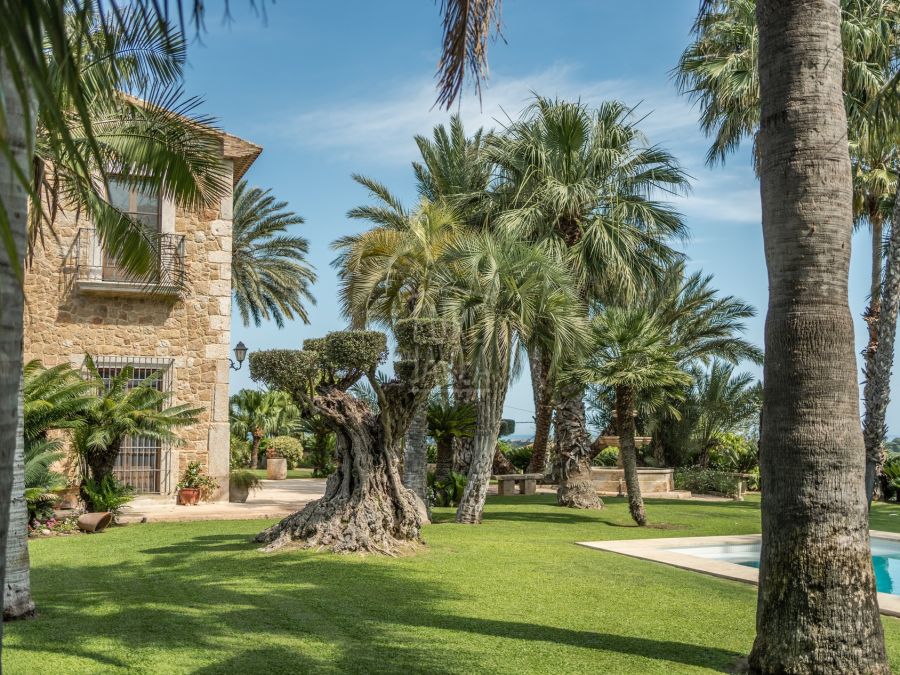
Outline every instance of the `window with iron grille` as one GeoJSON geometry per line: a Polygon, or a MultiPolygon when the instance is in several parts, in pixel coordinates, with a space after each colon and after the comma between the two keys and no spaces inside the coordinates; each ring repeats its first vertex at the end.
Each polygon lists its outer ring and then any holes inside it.
{"type": "MultiPolygon", "coordinates": [[[[158,494],[164,491],[169,483],[170,461],[170,447],[158,440],[142,436],[128,436],[123,442],[114,469],[114,475],[121,481],[134,487],[137,492],[148,494],[158,494]]],[[[162,374],[148,385],[164,392],[172,392],[172,369],[173,359],[152,357],[95,357],[94,361],[99,374],[108,387],[113,379],[127,366],[132,366],[132,375],[128,382],[129,389],[136,386],[158,371],[162,374]]]]}

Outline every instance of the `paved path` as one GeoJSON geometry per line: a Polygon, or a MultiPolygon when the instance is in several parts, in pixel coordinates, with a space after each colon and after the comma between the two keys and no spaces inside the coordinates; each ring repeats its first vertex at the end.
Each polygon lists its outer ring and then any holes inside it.
{"type": "Polygon", "coordinates": [[[124,511],[119,521],[126,523],[143,522],[164,522],[206,520],[272,519],[283,517],[297,511],[305,504],[322,496],[324,492],[325,479],[287,479],[279,481],[261,480],[262,488],[250,494],[246,503],[216,502],[199,504],[195,506],[176,506],[174,496],[168,499],[152,498],[137,498],[124,511]]]}

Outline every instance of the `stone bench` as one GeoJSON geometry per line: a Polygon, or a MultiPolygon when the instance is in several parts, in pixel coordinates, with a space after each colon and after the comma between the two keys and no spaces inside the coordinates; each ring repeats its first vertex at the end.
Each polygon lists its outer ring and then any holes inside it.
{"type": "Polygon", "coordinates": [[[533,473],[531,474],[517,474],[497,475],[493,477],[498,481],[498,495],[503,496],[512,495],[516,493],[516,485],[519,485],[519,494],[528,495],[535,494],[537,481],[544,476],[539,473],[533,473]]]}

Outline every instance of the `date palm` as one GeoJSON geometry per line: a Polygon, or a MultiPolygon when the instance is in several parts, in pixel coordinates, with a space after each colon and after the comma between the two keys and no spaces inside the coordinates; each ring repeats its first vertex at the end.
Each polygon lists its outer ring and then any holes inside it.
{"type": "Polygon", "coordinates": [[[246,327],[252,320],[258,327],[263,320],[273,319],[280,329],[284,326],[285,319],[292,320],[296,318],[308,324],[309,319],[305,303],[315,304],[310,287],[316,280],[316,275],[307,260],[308,242],[304,237],[287,235],[288,228],[303,223],[303,218],[288,210],[286,202],[276,200],[271,191],[249,186],[243,179],[235,188],[233,198],[232,289],[241,319],[246,327]]]}
{"type": "Polygon", "coordinates": [[[750,669],[757,672],[830,673],[856,672],[889,673],[871,558],[866,500],[863,490],[865,447],[859,423],[859,400],[848,289],[852,218],[851,164],[847,141],[847,111],[844,99],[841,6],[838,0],[759,0],[757,7],[761,127],[757,139],[763,226],[770,292],[766,327],[763,404],[760,445],[761,488],[764,493],[756,638],[750,656],[750,669]]]}
{"type": "MultiPolygon", "coordinates": [[[[655,277],[678,256],[668,243],[685,232],[679,212],[660,199],[688,190],[687,176],[667,151],[648,143],[634,121],[631,110],[620,102],[606,102],[595,110],[579,102],[556,101],[538,96],[518,120],[486,141],[486,159],[497,166],[497,178],[490,199],[495,205],[494,227],[511,231],[530,241],[549,243],[566,251],[566,258],[584,302],[634,297],[643,280],[655,277]]],[[[557,413],[559,503],[572,506],[598,506],[598,499],[587,476],[590,450],[584,423],[584,387],[571,381],[559,394],[557,413]]],[[[535,470],[545,454],[551,397],[556,387],[549,377],[547,362],[532,351],[531,358],[538,426],[535,470]]]]}
{"type": "Polygon", "coordinates": [[[675,347],[671,344],[669,329],[644,308],[621,308],[613,306],[603,308],[592,321],[593,334],[593,347],[581,377],[587,382],[608,387],[614,392],[616,423],[631,516],[639,526],[646,525],[647,521],[638,478],[635,448],[635,420],[639,398],[646,392],[663,389],[674,391],[690,382],[690,375],[680,367],[675,347]]]}

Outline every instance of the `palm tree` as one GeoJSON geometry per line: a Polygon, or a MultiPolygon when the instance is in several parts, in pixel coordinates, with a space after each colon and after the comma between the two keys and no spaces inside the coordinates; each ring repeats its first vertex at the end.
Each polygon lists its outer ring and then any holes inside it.
{"type": "Polygon", "coordinates": [[[762,390],[760,385],[751,373],[734,373],[734,365],[715,359],[707,371],[694,367],[690,373],[692,381],[687,397],[697,412],[696,419],[692,429],[692,439],[699,451],[698,463],[702,466],[708,466],[710,451],[714,449],[721,434],[736,432],[758,424],[762,390]]]}
{"type": "MultiPolygon", "coordinates": [[[[659,276],[661,268],[678,258],[666,242],[685,233],[681,217],[671,206],[656,200],[661,196],[685,192],[688,179],[673,157],[661,148],[648,144],[632,118],[632,111],[620,102],[606,102],[595,110],[581,104],[537,97],[519,121],[513,122],[502,133],[491,136],[486,143],[486,159],[496,165],[498,176],[491,199],[495,205],[494,227],[510,230],[531,241],[546,241],[567,251],[567,260],[585,303],[635,296],[643,280],[659,276]]],[[[595,507],[600,503],[590,481],[583,478],[589,473],[589,447],[584,421],[584,386],[571,381],[558,393],[557,418],[559,501],[563,505],[595,507]]],[[[554,383],[549,379],[546,360],[531,352],[539,427],[535,434],[545,446],[554,383]]],[[[535,469],[546,451],[538,446],[535,469]]]]}
{"type": "MultiPolygon", "coordinates": [[[[436,317],[444,283],[440,274],[443,258],[462,225],[456,211],[441,200],[433,201],[424,196],[415,211],[408,211],[385,186],[369,178],[353,176],[357,182],[368,188],[377,203],[354,208],[347,214],[350,218],[368,221],[375,226],[365,231],[337,239],[332,246],[339,252],[333,263],[341,281],[340,295],[343,311],[353,327],[361,328],[371,324],[392,329],[397,321],[407,318],[436,317]]],[[[424,405],[414,416],[405,439],[402,482],[425,502],[427,485],[426,460],[427,413],[424,405]]],[[[433,176],[428,169],[420,167],[419,176],[433,176]]]]}
{"type": "Polygon", "coordinates": [[[156,383],[162,374],[158,371],[135,383],[133,366],[126,366],[111,377],[106,377],[98,370],[91,357],[85,359],[86,378],[97,396],[83,413],[84,419],[73,431],[73,446],[83,463],[83,475],[99,484],[112,473],[122,444],[127,437],[140,436],[167,443],[181,443],[176,431],[180,427],[196,423],[202,408],[191,408],[185,404],[166,406],[171,395],[157,388],[156,383]]]}
{"type": "MultiPolygon", "coordinates": [[[[853,177],[853,218],[857,226],[869,224],[872,235],[872,256],[869,304],[863,315],[870,329],[864,364],[866,422],[867,480],[870,487],[874,482],[874,470],[883,451],[885,436],[884,414],[890,386],[889,377],[890,367],[883,355],[878,359],[887,366],[875,367],[882,306],[890,310],[900,298],[885,298],[882,283],[884,273],[882,245],[885,225],[889,225],[890,205],[898,188],[896,176],[896,117],[884,100],[884,93],[894,91],[888,84],[894,76],[900,43],[900,12],[891,0],[840,0],[843,53],[843,97],[847,115],[853,177]]],[[[746,139],[755,141],[759,126],[758,33],[754,0],[716,0],[706,3],[693,28],[695,39],[685,50],[674,73],[680,89],[700,104],[702,129],[714,139],[706,158],[710,164],[722,161],[746,139]]]]}
{"type": "Polygon", "coordinates": [[[257,468],[259,461],[259,450],[261,442],[266,436],[276,435],[282,431],[286,417],[295,419],[296,406],[289,395],[280,391],[263,391],[244,389],[230,397],[230,421],[232,434],[245,439],[250,436],[252,440],[249,468],[257,468]]]}
{"type": "Polygon", "coordinates": [[[750,657],[750,669],[759,672],[831,673],[848,672],[889,673],[871,559],[865,495],[862,490],[865,451],[859,420],[852,317],[849,310],[848,285],[852,214],[852,185],[842,78],[841,14],[838,0],[759,0],[757,7],[759,39],[760,119],[765,121],[756,137],[770,294],[766,328],[763,407],[760,446],[762,505],[762,532],[756,638],[750,657]]]}
{"type": "Polygon", "coordinates": [[[303,218],[288,210],[286,202],[276,201],[270,190],[249,187],[246,180],[241,180],[234,191],[232,262],[232,289],[241,318],[245,326],[249,325],[251,318],[257,327],[264,320],[273,319],[279,328],[283,328],[285,319],[297,319],[309,324],[305,303],[316,304],[309,287],[316,282],[316,275],[307,260],[308,242],[304,237],[286,235],[288,227],[304,223],[303,218]]]}
{"type": "Polygon", "coordinates": [[[669,328],[659,323],[645,308],[633,309],[607,307],[593,319],[594,347],[585,368],[585,380],[611,388],[615,395],[615,414],[631,516],[639,526],[646,525],[647,521],[639,484],[635,448],[635,420],[640,395],[651,390],[673,388],[689,383],[690,377],[679,365],[675,350],[669,340],[669,328]]]}
{"type": "Polygon", "coordinates": [[[442,315],[462,317],[464,352],[475,362],[478,391],[473,457],[468,473],[468,481],[458,508],[456,519],[458,523],[480,523],[498,438],[503,407],[510,379],[517,370],[516,352],[526,343],[538,344],[550,354],[554,365],[562,360],[563,355],[580,349],[584,333],[584,308],[581,304],[564,260],[553,247],[512,239],[505,239],[485,233],[460,237],[447,257],[447,300],[442,315]]]}
{"type": "Polygon", "coordinates": [[[476,427],[477,417],[475,406],[470,403],[457,403],[437,397],[429,403],[427,410],[428,434],[435,440],[437,453],[436,452],[435,482],[444,482],[448,480],[455,468],[454,447],[454,440],[461,438],[473,438],[476,427]]]}

